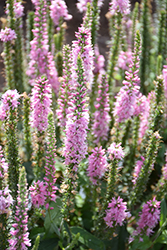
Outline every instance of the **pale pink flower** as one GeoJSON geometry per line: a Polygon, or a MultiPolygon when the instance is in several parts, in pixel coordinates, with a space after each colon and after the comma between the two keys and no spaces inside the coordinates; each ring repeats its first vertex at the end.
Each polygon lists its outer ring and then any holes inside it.
{"type": "Polygon", "coordinates": [[[121,160],[123,158],[124,158],[125,153],[124,152],[122,146],[121,148],[121,143],[117,144],[114,142],[113,142],[108,149],[109,157],[110,160],[112,160],[116,159],[121,160]]]}
{"type": "Polygon", "coordinates": [[[100,55],[99,50],[97,45],[95,45],[94,52],[95,55],[94,60],[94,68],[93,73],[96,74],[101,74],[101,75],[105,73],[104,66],[105,68],[105,59],[103,55],[100,55]]]}
{"type": "Polygon", "coordinates": [[[13,199],[10,193],[11,192],[8,187],[7,185],[4,189],[0,190],[0,214],[8,213],[11,205],[13,204],[13,199]]]}
{"type": "Polygon", "coordinates": [[[9,28],[5,27],[5,29],[1,29],[0,34],[0,40],[4,42],[12,41],[12,40],[16,39],[16,35],[15,31],[9,28]]]}
{"type": "Polygon", "coordinates": [[[2,96],[2,101],[3,109],[4,111],[8,111],[11,107],[13,109],[18,107],[19,102],[18,101],[19,97],[20,99],[20,94],[18,93],[16,89],[14,90],[7,90],[2,96]]]}
{"type": "Polygon", "coordinates": [[[110,6],[109,10],[112,15],[117,14],[115,13],[119,12],[123,14],[126,15],[130,13],[130,4],[129,0],[112,0],[110,4],[110,6]]]}
{"type": "Polygon", "coordinates": [[[128,70],[129,66],[132,62],[132,51],[130,49],[127,51],[120,51],[118,59],[118,67],[123,70],[128,70]]]}
{"type": "Polygon", "coordinates": [[[117,94],[115,98],[116,98],[116,102],[114,103],[114,107],[113,114],[115,118],[116,122],[121,123],[119,122],[123,122],[129,119],[133,116],[135,109],[136,97],[138,90],[137,86],[135,86],[131,91],[128,86],[123,86],[120,90],[118,94],[117,94]]]}
{"type": "Polygon", "coordinates": [[[66,20],[70,20],[72,17],[72,15],[68,14],[68,12],[66,4],[64,0],[53,0],[51,1],[50,10],[50,15],[55,25],[57,26],[59,25],[59,21],[61,17],[66,20]]]}
{"type": "MultiPolygon", "coordinates": [[[[81,13],[86,11],[87,9],[87,4],[88,2],[92,4],[93,0],[78,0],[78,3],[76,4],[78,9],[81,13]]],[[[98,7],[100,8],[103,4],[103,0],[98,0],[98,7]]]]}
{"type": "Polygon", "coordinates": [[[16,19],[22,17],[24,14],[24,7],[21,2],[19,2],[15,1],[14,4],[14,11],[15,17],[16,19]]]}

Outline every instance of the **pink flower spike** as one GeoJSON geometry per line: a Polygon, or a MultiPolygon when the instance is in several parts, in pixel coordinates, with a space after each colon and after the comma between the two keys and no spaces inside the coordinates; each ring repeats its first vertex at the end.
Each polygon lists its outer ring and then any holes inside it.
{"type": "Polygon", "coordinates": [[[124,202],[123,203],[123,199],[119,197],[116,199],[114,196],[111,201],[108,205],[108,209],[106,211],[106,217],[105,215],[104,219],[108,227],[114,227],[118,225],[122,226],[124,221],[127,218],[125,217],[130,217],[130,213],[128,211],[127,213],[127,208],[126,204],[128,203],[124,202]]]}
{"type": "Polygon", "coordinates": [[[1,29],[0,34],[0,40],[4,42],[12,41],[12,40],[16,39],[16,35],[15,31],[9,28],[5,27],[5,29],[1,29]]]}
{"type": "Polygon", "coordinates": [[[51,87],[47,80],[44,78],[38,78],[32,90],[31,105],[31,110],[30,121],[31,125],[33,128],[37,128],[37,130],[41,132],[46,130],[48,125],[48,115],[51,110],[50,106],[51,104],[51,87]]]}
{"type": "Polygon", "coordinates": [[[105,155],[105,150],[100,147],[101,148],[96,147],[96,148],[92,150],[92,154],[89,157],[89,163],[87,171],[91,181],[93,182],[93,184],[97,185],[97,180],[101,178],[104,174],[107,168],[107,159],[105,155]]]}
{"type": "Polygon", "coordinates": [[[7,90],[2,96],[2,106],[1,106],[4,111],[8,111],[11,107],[13,109],[18,107],[19,102],[18,101],[19,97],[20,99],[20,94],[18,93],[16,89],[14,90],[7,90]]]}
{"type": "Polygon", "coordinates": [[[154,196],[153,200],[146,201],[148,202],[143,205],[142,213],[141,211],[140,216],[140,218],[138,222],[138,226],[136,230],[133,233],[134,236],[139,236],[141,237],[145,235],[145,234],[148,236],[152,233],[154,228],[157,224],[160,218],[160,201],[157,201],[154,196]]]}
{"type": "Polygon", "coordinates": [[[21,18],[24,14],[24,7],[21,2],[16,2],[16,0],[15,0],[14,5],[14,10],[15,18],[18,19],[16,18],[21,18]]]}

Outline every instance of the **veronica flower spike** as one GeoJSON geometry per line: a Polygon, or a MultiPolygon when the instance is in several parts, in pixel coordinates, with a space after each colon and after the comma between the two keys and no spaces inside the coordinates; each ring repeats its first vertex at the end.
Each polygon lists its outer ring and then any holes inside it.
{"type": "Polygon", "coordinates": [[[3,249],[7,249],[8,245],[9,230],[8,223],[8,218],[11,213],[11,206],[13,203],[13,199],[10,193],[11,193],[8,186],[8,165],[4,157],[2,148],[0,145],[0,225],[1,223],[0,232],[0,240],[1,248],[3,249]]]}
{"type": "Polygon", "coordinates": [[[17,249],[24,250],[22,249],[27,250],[30,245],[31,247],[30,239],[29,241],[28,224],[28,195],[26,175],[25,169],[23,166],[20,171],[18,189],[18,195],[17,199],[16,212],[14,218],[14,222],[12,225],[11,232],[10,230],[11,237],[9,240],[9,244],[10,250],[19,250],[17,249]]]}
{"type": "Polygon", "coordinates": [[[87,88],[84,70],[81,57],[79,56],[78,55],[77,64],[77,69],[73,71],[75,72],[74,79],[74,90],[71,102],[72,102],[72,106],[69,113],[67,117],[66,129],[65,150],[64,148],[65,163],[67,166],[71,165],[74,171],[77,171],[78,167],[78,164],[82,161],[80,160],[84,159],[87,152],[87,141],[86,141],[88,126],[89,117],[88,113],[88,109],[86,105],[86,100],[87,88]],[[82,141],[81,139],[82,136],[82,141]]]}

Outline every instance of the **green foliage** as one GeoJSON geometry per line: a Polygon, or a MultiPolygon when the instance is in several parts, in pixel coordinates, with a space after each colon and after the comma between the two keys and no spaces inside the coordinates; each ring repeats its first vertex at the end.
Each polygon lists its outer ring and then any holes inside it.
{"type": "Polygon", "coordinates": [[[35,243],[32,249],[33,250],[38,250],[39,245],[40,241],[40,237],[39,234],[36,238],[35,243]]]}
{"type": "Polygon", "coordinates": [[[72,234],[77,235],[78,233],[80,234],[79,237],[78,241],[85,245],[85,246],[94,250],[104,250],[106,249],[104,243],[93,235],[84,229],[79,227],[71,227],[71,230],[72,234]]]}

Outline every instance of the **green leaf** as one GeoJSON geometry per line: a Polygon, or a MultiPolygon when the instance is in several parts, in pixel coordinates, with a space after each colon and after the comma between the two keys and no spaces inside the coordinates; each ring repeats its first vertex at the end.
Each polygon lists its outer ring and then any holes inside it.
{"type": "Polygon", "coordinates": [[[55,165],[56,171],[60,171],[64,172],[65,169],[64,164],[56,159],[55,165]]]}
{"type": "Polygon", "coordinates": [[[50,250],[54,250],[57,245],[58,245],[58,241],[60,241],[56,238],[52,238],[50,239],[46,239],[40,242],[39,249],[37,250],[48,250],[46,249],[50,250]]]}
{"type": "Polygon", "coordinates": [[[149,238],[149,237],[145,235],[145,236],[141,238],[144,240],[139,242],[139,239],[134,240],[132,244],[132,248],[129,249],[132,250],[147,250],[151,247],[152,243],[149,238]]]}
{"type": "Polygon", "coordinates": [[[93,235],[84,229],[79,227],[71,227],[71,233],[77,235],[75,234],[80,233],[79,242],[80,242],[86,246],[87,247],[94,250],[104,250],[106,249],[104,243],[93,235]]]}
{"type": "Polygon", "coordinates": [[[161,202],[161,207],[160,222],[160,226],[161,228],[166,219],[167,215],[167,208],[165,199],[164,198],[161,202]]]}
{"type": "Polygon", "coordinates": [[[112,238],[111,240],[106,240],[104,241],[106,246],[107,246],[107,249],[118,250],[125,250],[126,248],[126,243],[129,235],[126,227],[126,224],[122,225],[124,226],[119,226],[115,232],[116,232],[117,236],[112,238]],[[112,249],[111,247],[112,245],[112,249]]]}
{"type": "Polygon", "coordinates": [[[156,244],[157,242],[160,243],[167,244],[167,230],[164,230],[160,236],[156,239],[156,244]]]}
{"type": "Polygon", "coordinates": [[[48,210],[45,218],[44,225],[46,232],[49,232],[51,234],[55,232],[60,238],[60,233],[57,226],[60,225],[61,217],[61,209],[62,203],[60,198],[58,198],[57,197],[56,202],[51,202],[50,206],[54,208],[53,210],[48,210]]]}
{"type": "Polygon", "coordinates": [[[45,232],[44,227],[35,227],[31,230],[30,234],[30,238],[33,239],[34,239],[38,236],[37,235],[43,236],[43,235],[45,232]]]}

